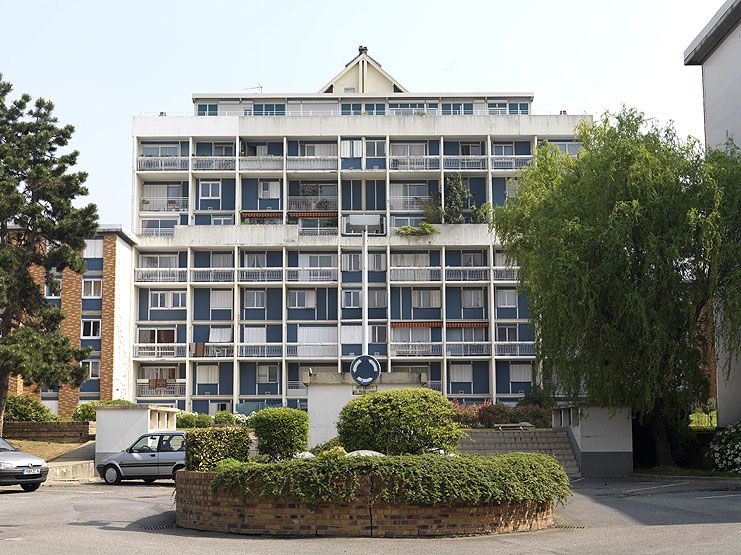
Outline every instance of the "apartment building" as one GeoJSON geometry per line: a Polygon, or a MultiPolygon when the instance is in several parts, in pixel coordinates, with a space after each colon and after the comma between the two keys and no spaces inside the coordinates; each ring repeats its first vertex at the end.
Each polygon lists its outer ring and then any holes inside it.
{"type": "Polygon", "coordinates": [[[366,332],[369,353],[380,361],[384,374],[418,376],[412,380],[462,402],[514,401],[529,390],[537,376],[527,298],[517,291],[517,267],[507,265],[494,235],[477,218],[475,209],[484,203],[501,204],[513,193],[513,178],[529,162],[538,143],[545,140],[568,152],[577,152],[573,129],[585,116],[535,114],[532,93],[411,93],[361,48],[357,56],[316,94],[193,94],[193,113],[179,115],[163,113],[133,118],[133,224],[139,238],[134,254],[133,371],[130,386],[137,402],[160,403],[201,412],[236,410],[247,413],[267,405],[305,408],[311,403],[307,375],[343,375],[360,352],[366,332]],[[430,203],[444,204],[448,180],[460,175],[472,196],[463,208],[467,223],[436,225],[437,233],[409,236],[428,216],[430,203]],[[368,326],[364,328],[361,314],[361,231],[349,224],[350,215],[378,214],[380,224],[368,230],[368,326]]]}

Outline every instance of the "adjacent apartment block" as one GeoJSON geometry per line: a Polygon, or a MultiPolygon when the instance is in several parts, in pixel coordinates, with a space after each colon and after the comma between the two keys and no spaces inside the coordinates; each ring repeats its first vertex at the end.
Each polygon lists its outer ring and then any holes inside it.
{"type": "Polygon", "coordinates": [[[531,93],[411,93],[389,74],[361,46],[359,54],[316,94],[193,94],[193,113],[143,116],[134,118],[133,223],[139,240],[134,253],[133,394],[137,402],[155,402],[201,412],[236,410],[248,413],[265,405],[308,406],[305,375],[324,372],[345,373],[367,334],[370,353],[380,361],[384,372],[421,374],[427,386],[461,402],[514,401],[530,389],[535,378],[534,333],[528,318],[528,299],[517,291],[517,267],[506,265],[500,248],[486,224],[475,223],[474,209],[486,202],[501,204],[513,193],[513,177],[529,162],[538,142],[546,140],[566,151],[575,153],[574,128],[585,116],[535,115],[531,93]],[[429,202],[444,203],[448,180],[460,174],[472,197],[464,208],[467,223],[437,225],[438,233],[413,237],[403,232],[424,222],[429,202]],[[368,328],[361,326],[361,237],[347,220],[353,214],[379,214],[380,225],[370,230],[368,328]]]}

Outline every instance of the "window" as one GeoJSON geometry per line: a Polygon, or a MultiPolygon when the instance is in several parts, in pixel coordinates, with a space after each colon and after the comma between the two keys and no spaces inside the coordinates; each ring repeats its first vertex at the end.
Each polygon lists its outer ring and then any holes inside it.
{"type": "Polygon", "coordinates": [[[384,289],[368,289],[368,308],[387,308],[387,291],[384,289]]]}
{"type": "Polygon", "coordinates": [[[484,291],[481,289],[462,289],[462,308],[483,308],[484,304],[484,291]]]}
{"type": "Polygon", "coordinates": [[[219,383],[219,369],[218,365],[198,365],[196,370],[196,383],[200,385],[205,384],[211,385],[219,383]]]}
{"type": "Polygon", "coordinates": [[[138,375],[138,379],[148,380],[153,379],[160,379],[175,380],[177,376],[178,371],[176,367],[161,367],[141,366],[138,375]]]}
{"type": "Polygon", "coordinates": [[[341,343],[353,345],[354,344],[362,344],[362,333],[363,331],[362,326],[356,325],[343,325],[341,328],[341,343]]]}
{"type": "Polygon", "coordinates": [[[529,107],[528,103],[524,103],[510,102],[508,105],[508,113],[511,115],[527,115],[529,112],[529,107]]]}
{"type": "Polygon", "coordinates": [[[505,115],[507,112],[507,102],[494,102],[488,104],[489,115],[505,115]]]}
{"type": "Polygon", "coordinates": [[[369,115],[385,115],[385,104],[381,103],[366,103],[364,106],[365,112],[369,115]]]}
{"type": "Polygon", "coordinates": [[[480,327],[475,328],[450,328],[446,330],[446,340],[449,342],[464,342],[469,343],[482,342],[486,341],[486,328],[480,327]]]}
{"type": "Polygon", "coordinates": [[[278,383],[279,379],[279,366],[276,364],[258,364],[257,367],[257,383],[265,384],[268,383],[278,383]]]}
{"type": "Polygon", "coordinates": [[[265,308],[265,290],[245,290],[244,300],[244,304],[245,308],[258,308],[260,309],[265,308]]]}
{"type": "Polygon", "coordinates": [[[210,307],[213,311],[214,309],[221,310],[231,310],[232,302],[232,291],[211,290],[210,295],[210,307]]]}
{"type": "Polygon", "coordinates": [[[516,180],[512,179],[506,179],[505,184],[505,198],[513,198],[516,193],[516,180]]]}
{"type": "Polygon", "coordinates": [[[83,255],[83,258],[103,258],[103,239],[89,239],[85,241],[85,245],[86,244],[83,255]]]}
{"type": "Polygon", "coordinates": [[[200,181],[200,196],[201,200],[214,199],[220,199],[221,195],[221,181],[200,181]]]}
{"type": "Polygon", "coordinates": [[[386,153],[386,140],[366,140],[366,158],[380,158],[385,157],[386,153]]]}
{"type": "Polygon", "coordinates": [[[62,281],[61,277],[50,277],[51,281],[56,285],[50,286],[49,284],[45,284],[44,296],[48,298],[60,298],[61,294],[62,286],[62,281]]]}
{"type": "Polygon", "coordinates": [[[424,220],[424,216],[392,216],[393,227],[396,228],[404,226],[409,226],[416,227],[420,225],[424,220]]]}
{"type": "Polygon", "coordinates": [[[150,309],[166,309],[175,308],[180,309],[186,307],[186,291],[150,291],[150,309]]]}
{"type": "Polygon", "coordinates": [[[463,252],[461,255],[461,266],[466,267],[480,267],[484,265],[483,258],[483,253],[479,251],[474,252],[463,252]]]}
{"type": "Polygon", "coordinates": [[[496,325],[497,341],[499,342],[517,342],[517,326],[496,325]]]}
{"type": "Polygon", "coordinates": [[[510,363],[510,382],[521,382],[532,383],[532,365],[525,363],[526,364],[520,363],[510,363]]]}
{"type": "Polygon", "coordinates": [[[361,292],[358,290],[343,290],[342,304],[342,308],[361,308],[361,292]]]}
{"type": "Polygon", "coordinates": [[[473,115],[473,103],[442,103],[442,115],[473,115]]]}
{"type": "Polygon", "coordinates": [[[244,267],[249,268],[266,268],[266,253],[244,253],[244,267]]]}
{"type": "Polygon", "coordinates": [[[81,366],[86,369],[89,379],[100,379],[100,360],[85,360],[81,362],[81,366]]]}
{"type": "Polygon", "coordinates": [[[393,143],[390,147],[392,156],[412,157],[417,156],[425,156],[427,153],[427,143],[393,143]]]}
{"type": "Polygon", "coordinates": [[[315,308],[316,304],[316,292],[312,290],[288,290],[288,308],[315,308]]]}
{"type": "Polygon", "coordinates": [[[179,156],[179,146],[176,142],[175,144],[142,144],[141,153],[142,157],[174,157],[179,156]]]}
{"type": "Polygon", "coordinates": [[[211,253],[211,263],[210,261],[211,268],[233,268],[232,253],[211,253]]]}
{"type": "Polygon", "coordinates": [[[368,257],[369,261],[368,270],[371,271],[386,271],[386,253],[369,253],[368,257]]]}
{"type": "Polygon", "coordinates": [[[249,344],[263,344],[267,343],[267,329],[264,327],[255,327],[243,326],[243,342],[249,344]]]}
{"type": "Polygon", "coordinates": [[[266,116],[281,115],[285,115],[285,104],[269,103],[271,104],[254,104],[252,113],[256,116],[266,116]]]}
{"type": "Polygon", "coordinates": [[[499,308],[517,308],[517,295],[515,289],[498,289],[496,299],[498,309],[499,308]]]}
{"type": "Polygon", "coordinates": [[[146,254],[140,254],[139,263],[140,268],[178,268],[178,254],[162,254],[156,255],[146,254]]]}
{"type": "Polygon", "coordinates": [[[85,339],[96,339],[100,338],[101,323],[101,319],[82,319],[81,322],[81,337],[85,339]]]}
{"type": "Polygon", "coordinates": [[[331,254],[309,254],[306,259],[308,262],[308,268],[333,268],[336,266],[335,261],[335,255],[331,254]]]}
{"type": "Polygon", "coordinates": [[[368,330],[369,328],[369,335],[368,339],[369,343],[386,343],[387,339],[387,326],[384,324],[370,324],[368,330]]]}
{"type": "Polygon", "coordinates": [[[439,290],[431,289],[412,289],[412,308],[441,308],[441,293],[439,290]]]}
{"type": "Polygon", "coordinates": [[[362,111],[360,103],[342,103],[341,106],[341,115],[361,115],[362,111]]]}
{"type": "Polygon", "coordinates": [[[481,149],[481,145],[478,143],[472,143],[468,144],[464,143],[460,145],[460,154],[464,156],[479,156],[482,154],[481,149]]]}
{"type": "Polygon", "coordinates": [[[215,326],[209,328],[209,343],[232,343],[232,327],[226,327],[222,326],[220,327],[215,326]]]}
{"type": "Polygon", "coordinates": [[[137,330],[137,337],[138,343],[145,344],[170,344],[175,343],[176,335],[176,330],[173,328],[141,328],[137,330]]]}
{"type": "Polygon", "coordinates": [[[340,147],[341,158],[358,158],[362,157],[362,141],[359,139],[349,139],[347,140],[341,140],[340,147]]]}
{"type": "Polygon", "coordinates": [[[449,381],[457,383],[471,383],[473,378],[472,365],[470,364],[450,364],[450,374],[449,381]]]}
{"type": "Polygon", "coordinates": [[[218,116],[218,104],[197,104],[197,116],[218,116]]]}
{"type": "Polygon", "coordinates": [[[213,143],[213,156],[218,156],[227,157],[234,156],[234,144],[230,143],[213,143]]]}
{"type": "Polygon", "coordinates": [[[346,253],[342,255],[342,270],[345,271],[357,272],[362,271],[361,262],[361,257],[360,253],[346,253]]]}
{"type": "Polygon", "coordinates": [[[213,216],[212,219],[211,224],[215,226],[233,225],[233,218],[230,214],[230,216],[213,216]]]}
{"type": "Polygon", "coordinates": [[[549,143],[554,147],[557,148],[563,152],[570,155],[575,156],[577,155],[581,147],[581,144],[577,142],[567,141],[554,141],[549,143]]]}
{"type": "Polygon", "coordinates": [[[275,180],[265,181],[261,180],[258,184],[258,199],[280,199],[280,181],[275,180]]]}
{"type": "Polygon", "coordinates": [[[171,304],[172,308],[186,308],[186,291],[175,291],[171,293],[171,300],[172,298],[171,304]]]}
{"type": "Polygon", "coordinates": [[[299,325],[297,332],[297,337],[298,343],[311,344],[335,344],[337,341],[337,326],[307,326],[299,325]]]}
{"type": "Polygon", "coordinates": [[[430,257],[429,253],[391,253],[391,267],[430,267],[430,257]]]}
{"type": "Polygon", "coordinates": [[[492,156],[514,156],[514,143],[494,143],[492,146],[492,156]]]}
{"type": "Polygon", "coordinates": [[[392,338],[394,342],[401,342],[408,343],[412,342],[429,343],[431,340],[431,328],[428,327],[424,328],[392,328],[392,338]]]}
{"type": "Polygon", "coordinates": [[[157,452],[158,445],[160,437],[159,435],[149,435],[141,438],[129,449],[133,453],[153,453],[157,452]]]}

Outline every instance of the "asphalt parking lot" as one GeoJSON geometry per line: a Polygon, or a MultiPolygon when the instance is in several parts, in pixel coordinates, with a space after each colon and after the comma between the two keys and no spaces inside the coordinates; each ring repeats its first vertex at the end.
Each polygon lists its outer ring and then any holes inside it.
{"type": "Polygon", "coordinates": [[[174,489],[171,481],[153,484],[129,483],[115,487],[102,484],[46,486],[30,495],[15,487],[0,488],[0,553],[127,553],[219,553],[239,551],[243,553],[425,553],[552,553],[741,553],[741,480],[651,479],[635,478],[631,480],[608,482],[582,480],[574,484],[574,495],[565,506],[557,508],[556,527],[543,531],[490,536],[416,540],[352,539],[268,539],[214,534],[179,529],[174,526],[174,489]]]}

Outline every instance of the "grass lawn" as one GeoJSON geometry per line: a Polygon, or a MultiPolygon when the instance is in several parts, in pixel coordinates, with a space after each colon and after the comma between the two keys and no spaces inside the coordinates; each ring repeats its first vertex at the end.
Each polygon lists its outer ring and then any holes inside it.
{"type": "Polygon", "coordinates": [[[26,453],[40,457],[44,459],[48,462],[85,444],[83,443],[62,443],[41,441],[19,440],[12,439],[7,441],[15,447],[26,453]]]}
{"type": "Polygon", "coordinates": [[[692,468],[667,468],[639,468],[635,470],[635,473],[644,474],[649,474],[659,476],[682,476],[707,477],[741,478],[741,474],[732,472],[717,471],[692,468]]]}

